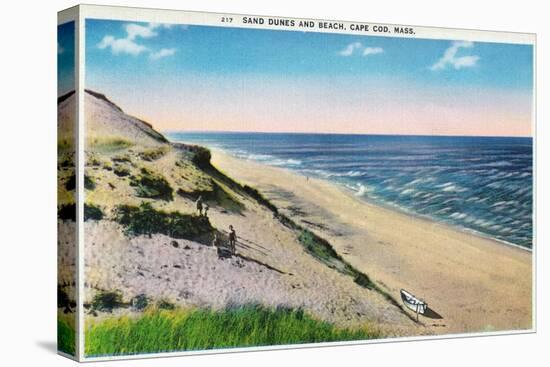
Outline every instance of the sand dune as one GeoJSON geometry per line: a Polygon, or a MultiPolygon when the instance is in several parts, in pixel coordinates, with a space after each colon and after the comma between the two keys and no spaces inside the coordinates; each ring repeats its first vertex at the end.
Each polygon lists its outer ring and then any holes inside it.
{"type": "MultiPolygon", "coordinates": [[[[88,137],[97,134],[100,139],[122,136],[134,143],[131,147],[119,146],[114,149],[92,144],[86,146],[86,176],[94,184],[85,191],[86,204],[97,208],[104,214],[101,220],[90,219],[84,223],[85,302],[90,303],[98,291],[119,291],[127,304],[135,296],[143,294],[154,302],[163,299],[182,307],[206,307],[217,308],[254,303],[270,306],[286,306],[301,308],[313,317],[332,322],[340,326],[355,327],[368,323],[380,329],[388,336],[431,333],[376,291],[362,286],[354,281],[354,277],[331,268],[306,251],[299,239],[299,230],[284,225],[268,208],[228,178],[224,179],[210,169],[201,169],[193,160],[195,154],[189,146],[164,144],[160,147],[151,147],[150,135],[137,128],[127,128],[127,122],[136,122],[106,98],[87,93],[85,101],[86,105],[88,137]],[[207,246],[210,242],[190,237],[171,238],[159,229],[150,236],[128,234],[115,220],[117,205],[139,206],[145,201],[158,211],[179,213],[183,215],[197,214],[195,201],[200,193],[209,204],[208,221],[222,236],[232,224],[238,232],[237,256],[229,259],[218,258],[215,247],[207,246]],[[165,198],[152,197],[142,188],[171,191],[165,198]]],[[[89,310],[88,319],[97,320],[95,313],[89,310]]],[[[133,311],[125,307],[115,312],[126,313],[133,311]]],[[[66,241],[64,232],[60,232],[63,245],[66,241]]],[[[66,249],[61,245],[60,254],[66,249]]]]}

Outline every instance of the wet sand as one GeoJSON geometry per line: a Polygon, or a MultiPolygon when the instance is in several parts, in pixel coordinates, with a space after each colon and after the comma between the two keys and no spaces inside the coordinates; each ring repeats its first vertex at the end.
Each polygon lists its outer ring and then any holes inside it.
{"type": "Polygon", "coordinates": [[[361,200],[351,193],[327,181],[306,177],[287,170],[232,157],[218,150],[214,150],[212,163],[231,177],[257,188],[269,199],[297,222],[329,240],[342,257],[370,277],[398,300],[400,289],[404,288],[427,302],[430,308],[428,316],[419,318],[432,332],[438,334],[532,329],[532,252],[510,246],[442,224],[409,215],[361,200]]]}

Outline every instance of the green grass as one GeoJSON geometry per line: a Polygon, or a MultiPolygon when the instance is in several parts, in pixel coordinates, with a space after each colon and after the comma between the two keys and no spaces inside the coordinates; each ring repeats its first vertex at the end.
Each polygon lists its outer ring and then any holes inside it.
{"type": "Polygon", "coordinates": [[[163,310],[148,311],[138,318],[123,317],[107,319],[88,327],[86,331],[85,346],[87,356],[118,355],[175,351],[278,345],[371,339],[382,337],[379,331],[365,327],[353,330],[337,328],[332,324],[314,319],[299,309],[278,308],[274,309],[255,305],[249,305],[216,311],[206,309],[184,310],[178,309],[169,311],[163,310]]]}
{"type": "Polygon", "coordinates": [[[75,336],[75,328],[71,324],[70,320],[62,318],[58,318],[57,325],[57,338],[58,350],[71,355],[75,354],[76,339],[75,336]]]}
{"type": "Polygon", "coordinates": [[[113,152],[121,150],[126,149],[134,145],[131,141],[125,139],[119,138],[95,138],[88,142],[92,148],[98,151],[109,153],[107,152],[113,152]]]}

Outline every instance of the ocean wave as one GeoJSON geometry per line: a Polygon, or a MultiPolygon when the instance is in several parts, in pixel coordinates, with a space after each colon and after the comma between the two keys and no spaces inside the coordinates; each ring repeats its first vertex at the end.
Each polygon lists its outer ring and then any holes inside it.
{"type": "Polygon", "coordinates": [[[457,212],[452,213],[449,217],[455,219],[462,219],[466,217],[467,215],[468,214],[457,212]]]}
{"type": "Polygon", "coordinates": [[[400,193],[400,195],[408,195],[414,193],[415,193],[416,190],[411,188],[409,188],[402,190],[400,193]]]}
{"type": "Polygon", "coordinates": [[[461,187],[458,185],[450,185],[452,186],[448,186],[442,189],[442,191],[449,192],[463,192],[469,190],[466,188],[461,187]]]}

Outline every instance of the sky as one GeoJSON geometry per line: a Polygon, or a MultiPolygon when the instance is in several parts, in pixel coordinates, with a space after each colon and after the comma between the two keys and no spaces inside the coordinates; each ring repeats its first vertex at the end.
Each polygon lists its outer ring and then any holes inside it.
{"type": "Polygon", "coordinates": [[[58,61],[57,65],[58,75],[58,97],[70,91],[75,89],[75,29],[75,22],[68,22],[58,26],[57,41],[57,57],[58,61]]]}
{"type": "Polygon", "coordinates": [[[459,40],[434,40],[363,36],[294,31],[282,31],[144,23],[86,19],[86,88],[103,93],[130,114],[144,119],[161,131],[238,131],[442,135],[531,136],[533,73],[533,48],[529,45],[470,42],[459,40]]]}

